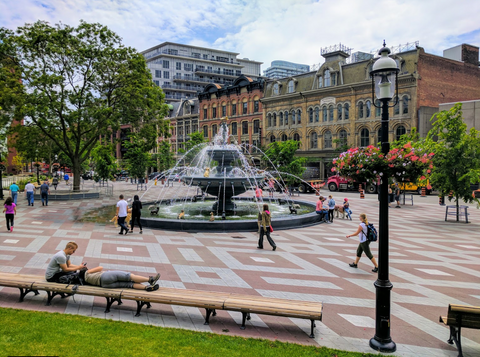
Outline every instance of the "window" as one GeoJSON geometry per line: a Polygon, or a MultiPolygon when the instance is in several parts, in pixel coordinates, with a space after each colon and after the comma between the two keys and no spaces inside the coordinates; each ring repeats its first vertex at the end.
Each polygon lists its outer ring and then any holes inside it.
{"type": "Polygon", "coordinates": [[[212,109],[212,118],[216,118],[217,116],[217,108],[215,107],[213,108],[212,109]]]}
{"type": "Polygon", "coordinates": [[[205,66],[203,65],[196,65],[196,71],[203,71],[205,70],[205,66]]]}
{"type": "Polygon", "coordinates": [[[324,77],[320,76],[318,78],[318,88],[322,88],[323,84],[323,78],[324,77]]]}
{"type": "Polygon", "coordinates": [[[375,102],[376,107],[375,111],[375,115],[376,117],[380,117],[381,115],[381,108],[382,104],[380,100],[378,99],[376,99],[375,102]]]}
{"type": "Polygon", "coordinates": [[[259,100],[254,100],[254,111],[255,113],[259,112],[259,100]]]}
{"type": "Polygon", "coordinates": [[[270,137],[270,142],[273,142],[271,143],[275,142],[275,136],[273,135],[271,136],[270,137]]]}
{"type": "Polygon", "coordinates": [[[288,93],[293,93],[294,91],[295,84],[293,80],[292,80],[288,82],[288,93]]]}
{"type": "Polygon", "coordinates": [[[332,135],[331,131],[326,131],[324,134],[324,147],[325,149],[332,148],[332,135]]]}
{"type": "Polygon", "coordinates": [[[404,96],[402,102],[403,102],[402,105],[403,106],[402,113],[404,114],[408,114],[409,110],[409,98],[406,96],[404,96]]]}
{"type": "Polygon", "coordinates": [[[309,123],[313,123],[313,110],[311,107],[309,110],[309,123]]]}
{"type": "Polygon", "coordinates": [[[366,110],[366,118],[369,118],[371,115],[371,103],[368,99],[365,104],[366,110]]]}
{"type": "Polygon", "coordinates": [[[226,115],[226,105],[222,105],[222,117],[225,117],[226,115]]]}
{"type": "Polygon", "coordinates": [[[237,114],[237,106],[236,104],[232,104],[232,111],[231,115],[234,116],[237,114]]]}
{"type": "Polygon", "coordinates": [[[234,136],[238,135],[237,132],[237,122],[232,122],[231,125],[232,135],[236,135],[234,136]]]}
{"type": "Polygon", "coordinates": [[[334,109],[333,105],[330,105],[329,108],[329,121],[333,121],[334,117],[334,109]]]}
{"type": "Polygon", "coordinates": [[[300,135],[297,133],[296,132],[293,136],[293,140],[296,141],[300,141],[300,135]]]}
{"type": "Polygon", "coordinates": [[[243,121],[242,124],[242,135],[248,135],[248,123],[247,121],[243,121]]]}
{"type": "Polygon", "coordinates": [[[168,71],[164,71],[163,73],[163,77],[166,79],[169,79],[169,72],[168,71]]]}
{"type": "Polygon", "coordinates": [[[203,118],[206,119],[207,119],[208,113],[207,115],[208,111],[205,107],[203,110],[203,118]]]}
{"type": "Polygon", "coordinates": [[[276,113],[273,113],[273,119],[272,126],[275,127],[277,126],[277,120],[276,113]]]}
{"type": "Polygon", "coordinates": [[[182,68],[182,63],[180,62],[176,62],[176,70],[181,70],[182,68]]]}
{"type": "Polygon", "coordinates": [[[335,86],[336,84],[336,79],[337,77],[335,73],[332,73],[331,78],[332,86],[335,86]]]}
{"type": "Polygon", "coordinates": [[[287,141],[288,139],[287,135],[285,134],[283,134],[281,138],[281,141],[287,141]]]}
{"type": "Polygon", "coordinates": [[[162,78],[161,74],[161,70],[155,70],[155,77],[158,78],[162,78]]]}
{"type": "Polygon", "coordinates": [[[339,144],[340,146],[344,146],[347,145],[347,134],[346,130],[341,129],[339,133],[339,144]]]}
{"type": "Polygon", "coordinates": [[[274,95],[278,95],[279,93],[279,84],[277,83],[275,83],[273,87],[273,93],[274,95]]]}
{"type": "Polygon", "coordinates": [[[208,126],[204,125],[206,126],[203,126],[203,132],[204,138],[208,138],[208,126]]]}
{"type": "Polygon", "coordinates": [[[254,120],[253,123],[253,133],[255,134],[259,134],[260,132],[260,121],[258,120],[254,120]]]}
{"type": "Polygon", "coordinates": [[[319,109],[317,106],[315,109],[315,122],[318,123],[319,121],[319,109]]]}
{"type": "Polygon", "coordinates": [[[195,58],[201,58],[201,54],[199,53],[192,52],[192,56],[195,58]]]}
{"type": "Polygon", "coordinates": [[[397,96],[396,99],[397,102],[394,107],[394,115],[399,115],[400,111],[400,104],[397,96]]]}
{"type": "Polygon", "coordinates": [[[163,67],[164,69],[168,69],[169,67],[169,61],[167,60],[163,60],[163,67]]]}
{"type": "Polygon", "coordinates": [[[331,81],[330,70],[325,70],[324,73],[324,86],[327,87],[331,85],[331,81]]]}
{"type": "Polygon", "coordinates": [[[382,131],[381,127],[380,127],[377,133],[377,142],[380,143],[382,142],[382,131]]]}
{"type": "Polygon", "coordinates": [[[343,119],[342,116],[342,106],[340,103],[337,107],[337,120],[341,120],[343,119]]]}
{"type": "Polygon", "coordinates": [[[344,119],[347,120],[349,119],[349,105],[347,102],[344,106],[344,119]]]}
{"type": "Polygon", "coordinates": [[[193,64],[185,63],[184,66],[184,70],[187,71],[193,71],[193,64]]]}
{"type": "Polygon", "coordinates": [[[297,124],[301,124],[301,110],[297,110],[297,124]]]}
{"type": "Polygon", "coordinates": [[[328,119],[327,109],[324,105],[322,112],[323,112],[323,122],[326,122],[328,119]]]}
{"type": "Polygon", "coordinates": [[[285,123],[284,123],[287,127],[288,123],[288,118],[289,114],[288,111],[285,111],[284,115],[285,117],[285,123]]]}
{"type": "Polygon", "coordinates": [[[247,102],[243,102],[242,105],[242,112],[243,114],[247,114],[248,103],[247,102]]]}
{"type": "Polygon", "coordinates": [[[312,132],[314,133],[311,133],[310,142],[310,148],[312,149],[316,149],[318,146],[318,136],[316,132],[312,132]]]}
{"type": "Polygon", "coordinates": [[[401,136],[405,134],[406,132],[405,126],[401,125],[396,128],[396,140],[399,140],[401,136]]]}
{"type": "Polygon", "coordinates": [[[283,126],[284,125],[283,122],[283,112],[280,112],[279,115],[279,126],[283,126]]]}
{"type": "Polygon", "coordinates": [[[158,87],[160,84],[161,83],[157,80],[153,80],[154,84],[156,84],[158,87]]]}
{"type": "Polygon", "coordinates": [[[296,119],[295,110],[293,110],[292,113],[292,125],[295,125],[296,123],[296,119]]]}
{"type": "Polygon", "coordinates": [[[212,126],[212,135],[215,136],[217,135],[217,130],[218,132],[217,127],[217,126],[218,125],[214,124],[212,126]]]}
{"type": "Polygon", "coordinates": [[[203,54],[203,58],[204,60],[208,60],[209,59],[208,54],[203,54]]]}
{"type": "Polygon", "coordinates": [[[236,76],[241,76],[242,72],[241,74],[241,70],[236,70],[235,73],[236,76]]]}
{"type": "Polygon", "coordinates": [[[364,106],[363,102],[359,102],[358,105],[358,115],[360,119],[364,117],[364,106]]]}
{"type": "Polygon", "coordinates": [[[361,130],[360,139],[360,145],[361,147],[365,147],[369,145],[370,145],[369,140],[369,130],[365,128],[361,130]]]}
{"type": "Polygon", "coordinates": [[[267,120],[267,126],[270,127],[272,126],[271,114],[268,114],[267,118],[268,122],[267,120]]]}

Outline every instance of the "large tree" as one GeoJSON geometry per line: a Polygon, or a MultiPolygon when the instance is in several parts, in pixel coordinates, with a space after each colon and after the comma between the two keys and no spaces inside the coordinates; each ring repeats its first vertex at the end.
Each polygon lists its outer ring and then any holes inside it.
{"type": "Polygon", "coordinates": [[[288,184],[299,182],[306,169],[305,166],[307,158],[295,156],[296,151],[300,148],[300,142],[292,140],[281,142],[274,142],[268,145],[267,149],[263,158],[267,167],[272,170],[274,175],[276,170],[280,176],[281,175],[284,181],[288,184]]]}
{"type": "Polygon", "coordinates": [[[456,205],[457,221],[459,220],[459,203],[460,199],[468,203],[478,199],[473,198],[470,183],[475,183],[480,181],[480,132],[473,128],[467,132],[467,126],[462,119],[461,103],[457,103],[449,111],[445,110],[438,113],[432,117],[433,127],[429,132],[427,136],[427,145],[433,148],[435,155],[433,158],[433,169],[430,177],[433,186],[443,194],[453,193],[456,205]]]}
{"type": "Polygon", "coordinates": [[[17,117],[23,117],[41,130],[71,161],[74,175],[74,190],[79,190],[82,163],[89,159],[91,151],[103,135],[108,137],[120,128],[120,124],[130,124],[134,129],[154,121],[161,136],[165,129],[166,122],[159,120],[166,112],[161,89],[153,84],[143,56],[133,49],[122,45],[120,37],[101,24],[90,24],[83,21],[76,27],[60,24],[52,26],[45,22],[39,21],[18,28],[15,34],[5,29],[0,30],[0,54],[4,48],[13,53],[9,58],[14,58],[17,64],[14,71],[6,72],[14,76],[20,75],[24,90],[19,94],[12,95],[18,105],[9,107],[17,117]]]}

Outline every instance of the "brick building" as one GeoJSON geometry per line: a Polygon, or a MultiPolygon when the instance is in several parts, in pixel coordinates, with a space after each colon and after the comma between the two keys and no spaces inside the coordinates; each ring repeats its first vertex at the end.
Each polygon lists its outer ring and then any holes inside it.
{"type": "MultiPolygon", "coordinates": [[[[370,71],[376,58],[366,53],[360,53],[350,56],[350,50],[344,46],[332,46],[321,51],[325,61],[316,71],[286,78],[267,81],[262,101],[264,114],[263,122],[265,145],[275,141],[295,140],[300,141],[301,147],[298,154],[309,158],[313,166],[319,167],[321,177],[326,177],[329,172],[328,165],[346,145],[362,147],[378,143],[381,137],[380,122],[381,110],[375,107],[372,102],[370,71]]],[[[430,119],[437,110],[440,103],[476,99],[480,98],[480,70],[478,66],[478,47],[463,45],[459,57],[455,59],[447,58],[426,53],[423,48],[416,46],[407,46],[397,50],[391,57],[396,61],[400,71],[398,77],[398,104],[390,109],[389,140],[394,141],[401,135],[416,127],[421,136],[425,136],[431,127],[430,119]]]]}
{"type": "Polygon", "coordinates": [[[261,140],[262,124],[263,113],[261,100],[263,96],[264,84],[264,79],[253,80],[249,77],[242,75],[235,80],[232,85],[226,86],[218,84],[211,84],[205,87],[204,91],[199,94],[200,121],[199,128],[204,134],[205,139],[211,140],[216,134],[222,120],[227,120],[230,137],[230,142],[236,142],[240,144],[252,145],[259,147],[264,144],[261,140]]]}

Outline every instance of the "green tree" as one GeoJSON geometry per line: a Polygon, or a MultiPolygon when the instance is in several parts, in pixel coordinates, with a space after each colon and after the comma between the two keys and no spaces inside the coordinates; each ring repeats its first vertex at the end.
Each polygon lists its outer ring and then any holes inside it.
{"type": "Polygon", "coordinates": [[[203,149],[204,145],[199,145],[206,143],[205,139],[202,132],[194,132],[190,134],[190,138],[185,144],[185,149],[179,149],[178,152],[187,154],[183,156],[183,161],[187,164],[191,162],[202,149],[203,149]]]}
{"type": "Polygon", "coordinates": [[[163,140],[159,143],[157,151],[158,150],[153,159],[157,164],[157,170],[158,172],[162,172],[169,169],[173,167],[175,160],[171,151],[171,145],[168,141],[164,140],[163,140]]]}
{"type": "MultiPolygon", "coordinates": [[[[164,132],[166,123],[161,118],[166,114],[166,107],[163,103],[164,93],[151,80],[151,74],[146,65],[144,57],[135,50],[122,45],[120,37],[101,24],[89,24],[83,21],[76,27],[60,24],[52,26],[45,22],[40,21],[17,28],[16,34],[4,29],[0,30],[0,54],[4,48],[10,51],[18,63],[15,71],[7,72],[12,76],[19,76],[25,88],[22,92],[11,95],[19,105],[9,107],[15,117],[21,117],[38,127],[45,136],[49,137],[71,162],[74,175],[74,190],[79,190],[80,178],[83,163],[90,157],[90,153],[102,135],[109,136],[119,128],[121,124],[129,124],[134,128],[150,123],[155,123],[159,132],[164,132]]],[[[9,76],[9,84],[14,80],[9,76]]]]}
{"type": "Polygon", "coordinates": [[[429,132],[427,136],[427,142],[435,154],[433,158],[433,169],[430,177],[433,186],[445,195],[452,191],[456,204],[457,222],[459,219],[459,203],[460,199],[468,203],[478,199],[473,198],[470,184],[480,181],[480,132],[473,128],[467,132],[467,127],[462,118],[461,103],[457,103],[449,110],[441,111],[432,117],[433,127],[429,132]]]}
{"type": "Polygon", "coordinates": [[[303,157],[299,157],[295,156],[295,152],[300,148],[300,142],[292,140],[281,142],[274,142],[268,145],[263,159],[267,168],[270,170],[279,172],[281,176],[283,172],[290,175],[283,175],[282,178],[288,184],[292,184],[300,181],[295,176],[300,178],[306,169],[305,166],[307,159],[303,157]]]}
{"type": "Polygon", "coordinates": [[[94,164],[95,174],[98,178],[102,180],[106,180],[111,179],[116,171],[116,163],[113,155],[114,151],[113,145],[108,145],[98,144],[92,151],[92,156],[94,164]]]}
{"type": "Polygon", "coordinates": [[[144,178],[146,173],[147,168],[152,165],[152,160],[151,155],[148,150],[149,146],[146,140],[137,133],[131,133],[129,136],[129,140],[124,143],[127,150],[124,156],[124,162],[126,163],[126,167],[129,173],[130,177],[137,178],[144,178]]]}

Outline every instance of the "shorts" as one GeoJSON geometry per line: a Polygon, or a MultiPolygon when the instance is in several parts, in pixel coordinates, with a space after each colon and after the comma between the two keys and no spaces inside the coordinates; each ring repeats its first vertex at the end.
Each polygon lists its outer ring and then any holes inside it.
{"type": "Polygon", "coordinates": [[[360,243],[357,249],[356,255],[359,259],[364,251],[367,257],[371,260],[373,258],[373,254],[371,252],[369,247],[370,243],[370,241],[367,241],[360,243]]]}
{"type": "Polygon", "coordinates": [[[400,200],[400,195],[395,195],[395,201],[399,202],[400,200]]]}
{"type": "Polygon", "coordinates": [[[120,271],[107,271],[102,273],[100,281],[101,287],[106,288],[133,288],[134,283],[131,279],[131,273],[120,271]]]}

